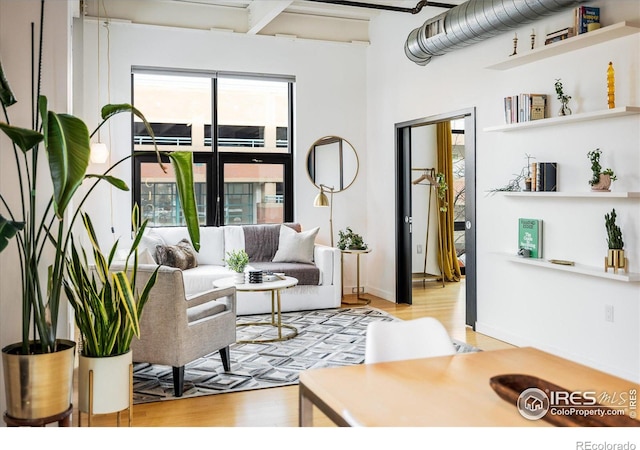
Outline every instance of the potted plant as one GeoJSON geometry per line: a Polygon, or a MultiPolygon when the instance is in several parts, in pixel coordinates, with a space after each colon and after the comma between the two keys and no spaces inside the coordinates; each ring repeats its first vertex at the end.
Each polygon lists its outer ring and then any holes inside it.
{"type": "Polygon", "coordinates": [[[78,249],[72,236],[66,269],[68,276],[63,282],[65,293],[75,312],[75,322],[81,334],[79,354],[78,385],[79,411],[89,413],[89,424],[92,415],[118,412],[128,408],[131,414],[130,395],[133,381],[130,367],[132,363],[131,342],[134,336],[140,337],[140,317],[157,277],[159,265],[144,286],[136,284],[138,264],[138,246],[147,224],[146,219],[138,229],[138,208],[135,204],[132,216],[135,237],[124,263],[115,269],[114,258],[119,242],[114,243],[106,257],[101,250],[90,217],[86,214],[82,214],[83,223],[91,244],[93,260],[91,265],[84,249],[78,249]]]}
{"type": "Polygon", "coordinates": [[[613,170],[609,168],[603,170],[600,163],[600,159],[602,152],[599,148],[588,152],[587,156],[591,162],[592,177],[589,181],[592,191],[609,192],[610,188],[611,182],[617,180],[617,178],[613,170]]]}
{"type": "MultiPolygon", "coordinates": [[[[70,410],[75,349],[75,342],[57,338],[59,309],[72,228],[82,206],[98,183],[104,180],[119,189],[128,190],[126,183],[107,174],[131,156],[123,158],[102,174],[88,174],[91,135],[85,123],[77,117],[48,110],[47,98],[34,88],[37,98],[37,111],[32,111],[31,129],[12,125],[7,110],[16,100],[0,64],[0,101],[4,115],[4,122],[0,122],[0,129],[11,139],[17,174],[17,183],[4,188],[20,200],[19,207],[11,207],[5,195],[0,194],[0,251],[4,250],[14,237],[18,250],[18,264],[21,268],[22,338],[20,342],[5,346],[2,350],[8,416],[15,419],[36,419],[56,416],[70,410]],[[75,193],[86,178],[94,182],[81,199],[75,199],[75,193]],[[53,193],[42,186],[51,180],[53,193]]],[[[176,173],[179,194],[194,248],[199,249],[199,233],[193,187],[192,156],[188,151],[168,154],[176,173]]],[[[152,137],[154,133],[144,116],[130,104],[118,104],[102,107],[102,120],[93,134],[114,115],[124,112],[132,113],[141,118],[152,137]]],[[[40,68],[36,79],[42,78],[40,68]]],[[[41,28],[44,14],[41,9],[41,28]]]]}
{"type": "Polygon", "coordinates": [[[236,284],[243,284],[245,280],[245,276],[244,271],[249,262],[249,257],[245,250],[241,249],[242,250],[235,250],[227,252],[227,258],[224,260],[227,264],[230,269],[236,273],[234,278],[236,284]]]}
{"type": "Polygon", "coordinates": [[[362,236],[356,233],[348,226],[344,231],[342,230],[339,231],[339,239],[337,245],[338,248],[342,250],[365,250],[368,248],[367,244],[363,240],[362,236]]]}
{"type": "Polygon", "coordinates": [[[572,110],[568,107],[568,103],[571,98],[571,96],[565,94],[563,89],[563,85],[560,79],[556,79],[554,86],[555,86],[555,90],[557,95],[557,99],[561,101],[561,107],[558,114],[560,116],[572,115],[572,110]]]}
{"type": "Polygon", "coordinates": [[[607,233],[608,254],[605,260],[605,271],[608,271],[608,268],[613,268],[615,273],[617,273],[618,269],[622,268],[628,271],[628,265],[623,251],[624,244],[620,227],[616,223],[617,216],[614,207],[611,212],[605,214],[605,225],[607,233]]]}

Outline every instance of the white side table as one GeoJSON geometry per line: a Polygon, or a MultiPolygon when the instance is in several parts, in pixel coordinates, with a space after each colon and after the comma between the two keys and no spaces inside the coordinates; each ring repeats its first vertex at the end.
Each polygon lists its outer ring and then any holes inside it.
{"type": "Polygon", "coordinates": [[[238,292],[271,292],[271,301],[272,309],[270,322],[255,322],[238,324],[237,327],[250,326],[272,326],[277,328],[278,332],[278,337],[269,339],[261,339],[245,341],[237,341],[237,343],[264,343],[288,340],[297,336],[298,331],[294,326],[282,323],[281,318],[281,291],[294,286],[298,284],[298,279],[286,276],[284,279],[280,279],[273,281],[267,281],[260,283],[248,283],[236,284],[234,278],[226,278],[214,281],[214,287],[226,287],[235,286],[238,292]],[[288,334],[283,336],[283,328],[293,330],[288,334]],[[277,321],[275,319],[277,313],[277,321]]]}
{"type": "Polygon", "coordinates": [[[341,250],[341,272],[342,286],[341,290],[342,296],[342,303],[346,305],[366,305],[370,304],[371,300],[360,296],[360,255],[370,253],[372,250],[369,248],[363,250],[349,249],[341,250]],[[356,254],[357,264],[356,274],[357,280],[357,298],[356,302],[344,302],[344,254],[356,254]]]}

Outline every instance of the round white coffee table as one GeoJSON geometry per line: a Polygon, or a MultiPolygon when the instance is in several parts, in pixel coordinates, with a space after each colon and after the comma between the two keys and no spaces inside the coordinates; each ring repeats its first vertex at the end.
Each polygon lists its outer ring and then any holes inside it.
{"type": "Polygon", "coordinates": [[[237,327],[256,326],[272,326],[278,328],[278,337],[276,338],[249,340],[237,341],[237,343],[264,343],[288,340],[297,336],[298,331],[294,326],[282,323],[281,318],[281,291],[299,284],[296,278],[285,276],[284,279],[277,279],[273,281],[267,281],[260,283],[248,283],[236,284],[233,278],[226,278],[214,281],[214,287],[226,287],[235,286],[238,292],[271,292],[271,322],[255,322],[238,324],[237,327]],[[283,327],[293,331],[283,336],[283,327]]]}

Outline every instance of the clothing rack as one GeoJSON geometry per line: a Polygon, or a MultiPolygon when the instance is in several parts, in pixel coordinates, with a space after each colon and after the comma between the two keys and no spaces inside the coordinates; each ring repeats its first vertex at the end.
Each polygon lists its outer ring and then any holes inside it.
{"type": "Polygon", "coordinates": [[[440,261],[440,276],[427,273],[427,263],[429,244],[429,237],[432,203],[432,193],[436,191],[435,199],[439,212],[439,207],[437,193],[437,186],[435,168],[412,168],[411,171],[420,171],[422,174],[412,181],[412,185],[421,185],[428,186],[429,190],[427,204],[426,233],[424,251],[424,261],[423,272],[419,273],[412,273],[412,280],[422,281],[424,286],[425,281],[441,281],[443,287],[445,286],[443,269],[444,267],[444,246],[442,233],[440,227],[440,221],[438,215],[436,224],[438,235],[438,242],[440,261]]]}

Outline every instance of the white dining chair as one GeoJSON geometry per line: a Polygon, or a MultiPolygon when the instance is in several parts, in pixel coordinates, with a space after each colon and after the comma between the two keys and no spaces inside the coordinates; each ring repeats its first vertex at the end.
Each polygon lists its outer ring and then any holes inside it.
{"type": "Polygon", "coordinates": [[[384,322],[371,322],[367,328],[365,354],[365,364],[380,362],[450,355],[455,354],[456,350],[448,333],[442,324],[437,319],[430,317],[426,317],[411,320],[384,322]]]}

